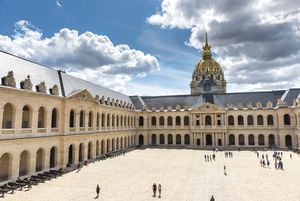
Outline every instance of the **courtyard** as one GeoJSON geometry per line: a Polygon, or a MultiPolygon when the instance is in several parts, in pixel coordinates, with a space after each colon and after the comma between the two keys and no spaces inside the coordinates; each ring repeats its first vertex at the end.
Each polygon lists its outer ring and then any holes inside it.
{"type": "Polygon", "coordinates": [[[125,155],[90,164],[82,168],[79,172],[74,171],[52,180],[32,187],[29,191],[24,190],[23,192],[17,191],[14,195],[6,194],[4,200],[23,201],[34,200],[51,201],[72,201],[95,200],[95,188],[98,183],[101,189],[99,199],[103,201],[140,201],[157,200],[180,201],[208,201],[213,194],[217,201],[264,201],[268,200],[277,201],[300,201],[300,193],[299,189],[300,183],[300,158],[297,154],[290,152],[283,152],[283,158],[284,170],[276,170],[274,167],[274,162],[271,151],[261,151],[260,154],[268,154],[270,162],[270,168],[264,168],[260,166],[259,160],[254,152],[246,151],[237,151],[233,152],[233,158],[225,158],[224,152],[216,152],[216,161],[209,162],[205,162],[204,155],[213,155],[212,151],[178,149],[153,149],[150,148],[142,150],[135,150],[125,155]],[[162,198],[152,197],[152,183],[162,184],[162,198]],[[225,164],[227,168],[227,176],[224,175],[223,168],[225,164]],[[292,153],[292,159],[290,159],[290,153],[292,153]]]}

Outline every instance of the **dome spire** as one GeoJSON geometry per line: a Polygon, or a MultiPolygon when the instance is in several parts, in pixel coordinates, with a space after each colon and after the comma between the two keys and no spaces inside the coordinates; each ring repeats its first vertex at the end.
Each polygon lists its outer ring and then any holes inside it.
{"type": "Polygon", "coordinates": [[[205,45],[203,47],[203,59],[211,59],[212,54],[211,53],[210,48],[211,50],[211,47],[208,43],[207,31],[205,34],[205,45]]]}

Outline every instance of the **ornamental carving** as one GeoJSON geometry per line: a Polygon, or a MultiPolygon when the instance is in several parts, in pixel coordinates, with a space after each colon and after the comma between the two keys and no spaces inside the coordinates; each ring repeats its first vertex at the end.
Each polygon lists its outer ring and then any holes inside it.
{"type": "Polygon", "coordinates": [[[106,97],[102,96],[100,102],[102,104],[106,103],[105,102],[105,98],[106,97]]]}
{"type": "Polygon", "coordinates": [[[166,107],[168,108],[167,109],[168,111],[172,111],[172,106],[170,105],[166,107]]]}
{"type": "Polygon", "coordinates": [[[152,107],[152,111],[155,112],[156,111],[156,107],[152,107]]]}
{"type": "Polygon", "coordinates": [[[179,111],[181,109],[180,105],[176,105],[176,111],[179,111]]]}
{"type": "Polygon", "coordinates": [[[2,77],[2,84],[6,86],[15,87],[16,87],[16,84],[13,71],[9,71],[7,76],[2,77]]]}
{"type": "Polygon", "coordinates": [[[53,95],[59,95],[59,89],[57,85],[55,85],[50,89],[50,93],[53,95]]]}
{"type": "Polygon", "coordinates": [[[99,95],[97,95],[95,96],[95,100],[99,105],[100,101],[99,95]]]}
{"type": "Polygon", "coordinates": [[[237,107],[239,110],[243,109],[243,104],[242,103],[238,103],[237,106],[237,107]]]}
{"type": "Polygon", "coordinates": [[[47,90],[46,85],[44,81],[43,81],[38,85],[36,86],[37,92],[44,93],[46,93],[46,88],[47,90]]]}
{"type": "Polygon", "coordinates": [[[162,105],[160,108],[160,111],[164,111],[164,107],[162,105]]]}
{"type": "Polygon", "coordinates": [[[267,108],[272,108],[273,107],[273,103],[270,101],[268,101],[267,104],[267,108]]]}
{"type": "Polygon", "coordinates": [[[284,101],[280,99],[278,99],[277,102],[277,106],[278,108],[282,108],[287,107],[287,103],[284,101]]]}
{"type": "Polygon", "coordinates": [[[26,79],[23,81],[21,81],[20,85],[22,89],[28,90],[32,90],[33,85],[30,78],[30,75],[28,75],[26,79]]]}
{"type": "Polygon", "coordinates": [[[248,103],[247,107],[248,109],[252,109],[253,108],[252,103],[248,103]]]}
{"type": "Polygon", "coordinates": [[[262,103],[261,102],[257,102],[256,105],[256,107],[260,109],[261,107],[262,109],[262,103]]]}

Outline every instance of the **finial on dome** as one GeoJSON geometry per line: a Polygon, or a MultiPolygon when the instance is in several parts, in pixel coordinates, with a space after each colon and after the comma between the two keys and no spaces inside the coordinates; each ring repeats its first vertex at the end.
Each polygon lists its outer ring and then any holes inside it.
{"type": "Polygon", "coordinates": [[[211,59],[212,54],[211,53],[210,48],[211,50],[211,47],[208,43],[207,31],[205,34],[205,45],[203,47],[203,59],[211,59]]]}

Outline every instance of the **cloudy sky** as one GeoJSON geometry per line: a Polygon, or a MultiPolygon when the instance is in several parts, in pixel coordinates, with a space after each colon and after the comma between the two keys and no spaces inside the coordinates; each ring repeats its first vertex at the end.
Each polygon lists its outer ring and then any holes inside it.
{"type": "Polygon", "coordinates": [[[201,51],[206,30],[212,47],[214,58],[222,65],[228,84],[228,92],[261,90],[284,89],[300,86],[300,0],[294,0],[155,0],[92,0],[88,1],[70,0],[47,0],[43,1],[33,0],[1,0],[0,5],[0,49],[37,62],[47,65],[56,69],[63,69],[73,75],[131,95],[135,94],[144,95],[189,94],[189,84],[194,66],[201,58],[201,51]]]}

